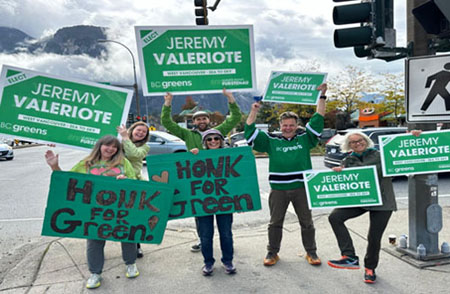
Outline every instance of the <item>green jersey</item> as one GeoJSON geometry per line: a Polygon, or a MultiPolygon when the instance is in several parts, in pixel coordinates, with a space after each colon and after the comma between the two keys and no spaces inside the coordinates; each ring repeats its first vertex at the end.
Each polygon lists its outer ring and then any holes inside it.
{"type": "Polygon", "coordinates": [[[289,190],[299,188],[304,186],[303,179],[303,172],[312,169],[310,154],[310,150],[317,145],[319,137],[323,129],[324,119],[322,115],[315,113],[306,126],[306,133],[298,134],[289,139],[280,136],[269,134],[256,128],[255,124],[249,125],[245,124],[245,136],[248,143],[255,150],[261,152],[267,152],[269,156],[269,182],[272,189],[279,190],[289,190]]]}

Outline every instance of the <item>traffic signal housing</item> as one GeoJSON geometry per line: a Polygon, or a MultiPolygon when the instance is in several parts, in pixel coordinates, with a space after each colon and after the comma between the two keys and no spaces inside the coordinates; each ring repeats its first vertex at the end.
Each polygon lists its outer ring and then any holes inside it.
{"type": "MultiPolygon", "coordinates": [[[[356,27],[337,29],[334,32],[334,45],[338,48],[354,47],[354,52],[357,57],[369,57],[382,58],[383,52],[373,51],[377,48],[384,47],[395,48],[395,31],[393,27],[393,0],[363,0],[355,4],[335,6],[333,10],[333,22],[337,25],[360,24],[356,27]]],[[[332,0],[335,2],[347,2],[356,0],[332,0]]],[[[389,53],[386,55],[393,55],[389,53]]]]}
{"type": "Polygon", "coordinates": [[[432,34],[436,35],[441,38],[450,38],[450,0],[431,0],[413,9],[412,12],[415,17],[428,34],[432,34]]]}
{"type": "Polygon", "coordinates": [[[208,25],[209,23],[207,16],[208,16],[207,4],[207,0],[194,0],[194,4],[196,8],[195,7],[196,23],[198,25],[208,25]]]}

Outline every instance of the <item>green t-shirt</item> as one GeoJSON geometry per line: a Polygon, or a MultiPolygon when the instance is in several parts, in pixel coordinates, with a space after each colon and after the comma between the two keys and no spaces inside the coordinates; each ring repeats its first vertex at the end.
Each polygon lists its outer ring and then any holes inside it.
{"type": "Polygon", "coordinates": [[[70,171],[80,173],[97,175],[110,176],[115,177],[119,175],[124,175],[130,179],[136,179],[135,173],[131,164],[126,158],[118,165],[113,167],[109,167],[106,161],[100,161],[88,168],[87,168],[84,160],[82,160],[72,167],[70,171]]]}

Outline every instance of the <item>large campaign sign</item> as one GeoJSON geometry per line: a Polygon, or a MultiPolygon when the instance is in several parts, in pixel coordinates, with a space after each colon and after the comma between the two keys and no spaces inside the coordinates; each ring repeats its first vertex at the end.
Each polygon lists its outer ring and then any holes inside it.
{"type": "Polygon", "coordinates": [[[232,89],[236,91],[251,90],[256,90],[255,65],[253,35],[253,28],[250,24],[242,26],[139,26],[135,28],[140,68],[144,95],[162,95],[168,92],[180,94],[197,93],[220,93],[223,88],[232,89]]]}
{"type": "Polygon", "coordinates": [[[69,172],[53,171],[51,178],[50,188],[42,231],[42,235],[51,236],[67,237],[140,243],[161,243],[165,230],[172,201],[173,190],[163,184],[149,184],[148,182],[128,179],[118,180],[112,177],[99,176],[69,172]]]}
{"type": "Polygon", "coordinates": [[[267,102],[288,103],[297,104],[316,105],[321,93],[316,89],[320,84],[324,83],[326,79],[326,73],[308,73],[296,72],[272,71],[263,96],[263,101],[267,102]]]}
{"type": "Polygon", "coordinates": [[[331,171],[310,171],[304,172],[305,180],[305,184],[308,200],[309,209],[323,208],[377,206],[382,205],[382,201],[379,187],[377,174],[375,165],[364,167],[346,168],[339,172],[331,171]]]}
{"type": "Polygon", "coordinates": [[[185,218],[195,216],[202,216],[214,214],[222,214],[236,212],[252,211],[261,209],[261,204],[254,157],[250,147],[240,147],[211,150],[202,150],[196,156],[190,152],[148,156],[146,159],[149,178],[151,183],[160,182],[166,183],[171,187],[174,194],[173,203],[170,213],[169,219],[185,218]]]}
{"type": "Polygon", "coordinates": [[[125,123],[132,97],[132,91],[91,82],[52,76],[47,74],[9,66],[3,66],[0,78],[0,134],[15,138],[22,138],[36,142],[49,142],[76,148],[90,150],[99,138],[105,135],[117,133],[116,127],[125,123]]]}
{"type": "Polygon", "coordinates": [[[380,149],[382,160],[382,170],[384,176],[393,176],[414,174],[435,173],[450,171],[450,131],[433,131],[429,132],[424,132],[418,137],[408,134],[404,134],[392,136],[380,136],[380,149]]]}

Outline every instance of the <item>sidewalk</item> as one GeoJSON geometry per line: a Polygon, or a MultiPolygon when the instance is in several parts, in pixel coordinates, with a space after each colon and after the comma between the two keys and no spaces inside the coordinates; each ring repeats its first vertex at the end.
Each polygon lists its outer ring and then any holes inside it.
{"type": "MultiPolygon", "coordinates": [[[[287,215],[279,263],[272,267],[263,267],[262,261],[266,253],[267,233],[267,224],[254,227],[242,226],[234,226],[235,262],[238,272],[231,276],[226,275],[220,263],[220,253],[218,235],[214,240],[216,264],[214,275],[210,277],[203,277],[201,273],[202,261],[202,253],[190,253],[189,248],[196,240],[194,227],[180,227],[170,221],[162,245],[143,245],[145,257],[136,261],[141,275],[134,279],[127,279],[124,275],[125,267],[121,259],[120,246],[117,242],[107,242],[105,249],[106,259],[101,287],[94,290],[86,290],[85,281],[89,275],[85,254],[85,239],[60,239],[43,237],[42,245],[27,253],[19,264],[8,273],[0,287],[0,293],[161,293],[340,293],[448,293],[450,286],[450,264],[422,269],[418,269],[386,252],[385,249],[391,246],[388,242],[388,234],[398,235],[408,233],[408,211],[403,209],[394,213],[383,238],[379,265],[377,269],[377,284],[370,285],[363,282],[363,267],[359,270],[342,270],[329,267],[325,262],[329,259],[335,259],[340,257],[335,237],[328,222],[328,212],[314,212],[318,253],[324,264],[315,268],[306,262],[300,238],[299,226],[294,215],[287,215]]],[[[365,238],[368,226],[368,214],[348,222],[357,252],[362,260],[367,243],[365,238]]],[[[443,207],[444,226],[440,234],[439,245],[444,241],[450,242],[450,207],[443,207]]],[[[235,214],[235,218],[239,218],[241,214],[235,214]]]]}

